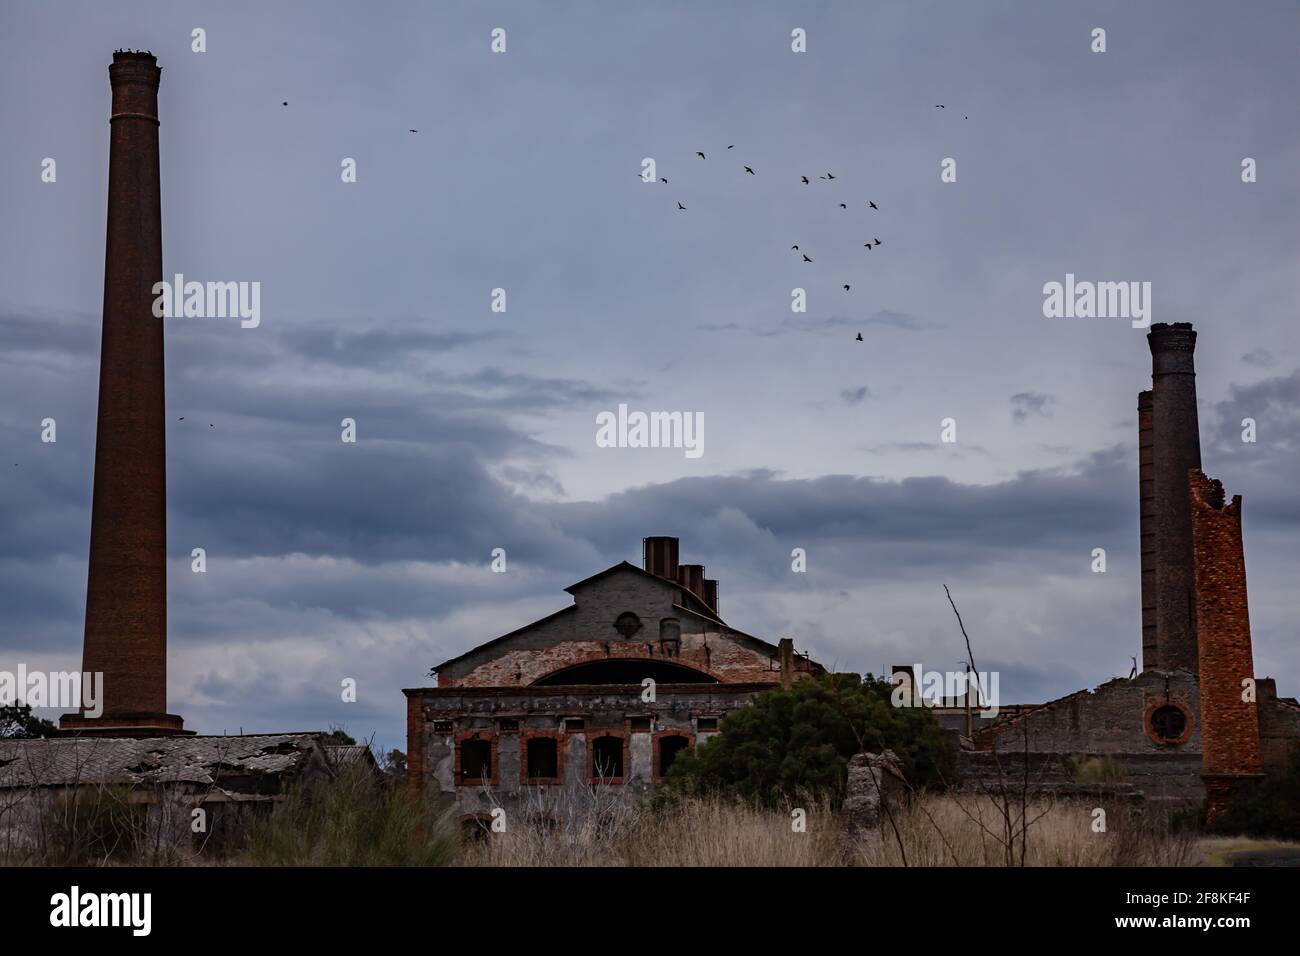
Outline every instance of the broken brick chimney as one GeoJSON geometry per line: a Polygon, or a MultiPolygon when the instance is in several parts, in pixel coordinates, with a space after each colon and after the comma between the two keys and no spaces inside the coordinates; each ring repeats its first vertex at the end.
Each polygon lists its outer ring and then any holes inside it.
{"type": "Polygon", "coordinates": [[[82,671],[101,675],[102,715],[96,718],[81,712],[62,716],[59,729],[69,733],[106,736],[158,736],[185,733],[181,717],[166,713],[166,513],[163,319],[153,316],[154,284],[163,278],[157,95],[161,71],[151,53],[117,51],[109,68],[112,97],[103,320],[90,546],[82,671]]]}
{"type": "Polygon", "coordinates": [[[1187,475],[1195,557],[1196,617],[1200,673],[1200,693],[1203,752],[1203,776],[1208,798],[1207,822],[1222,814],[1239,782],[1262,774],[1260,735],[1254,677],[1241,520],[1241,495],[1226,504],[1223,486],[1194,467],[1187,475]]]}

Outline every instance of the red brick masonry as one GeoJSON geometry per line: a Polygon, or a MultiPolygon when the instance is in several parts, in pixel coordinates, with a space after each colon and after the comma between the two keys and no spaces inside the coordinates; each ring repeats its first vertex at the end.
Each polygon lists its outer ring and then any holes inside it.
{"type": "Polygon", "coordinates": [[[1188,477],[1193,529],[1197,634],[1200,669],[1203,752],[1203,774],[1209,799],[1208,821],[1223,813],[1236,782],[1262,773],[1258,714],[1253,686],[1254,676],[1241,522],[1241,497],[1236,495],[1228,505],[1221,482],[1207,478],[1200,469],[1189,469],[1188,477]]]}

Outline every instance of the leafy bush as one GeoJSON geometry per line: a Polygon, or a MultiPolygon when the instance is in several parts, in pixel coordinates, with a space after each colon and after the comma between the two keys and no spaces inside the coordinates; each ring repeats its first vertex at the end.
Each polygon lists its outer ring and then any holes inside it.
{"type": "Polygon", "coordinates": [[[798,682],[790,689],[777,688],[758,695],[751,705],[726,715],[720,727],[721,734],[692,753],[684,752],[674,762],[665,780],[666,796],[688,793],[722,792],[770,806],[810,796],[827,800],[837,807],[844,794],[849,759],[861,750],[891,749],[900,757],[907,780],[917,788],[939,788],[954,777],[955,756],[932,714],[924,707],[893,707],[890,682],[870,675],[860,681],[853,675],[838,674],[798,682]]]}

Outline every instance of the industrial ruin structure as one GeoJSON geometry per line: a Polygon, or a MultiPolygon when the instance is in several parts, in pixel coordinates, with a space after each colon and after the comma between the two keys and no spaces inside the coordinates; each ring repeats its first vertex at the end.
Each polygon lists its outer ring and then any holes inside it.
{"type": "Polygon", "coordinates": [[[593,785],[616,785],[642,793],[660,779],[680,752],[712,737],[726,713],[748,704],[757,693],[823,671],[822,667],[796,652],[789,638],[773,644],[728,626],[720,616],[717,581],[706,578],[704,566],[679,564],[679,543],[676,537],[648,537],[643,541],[643,568],[624,561],[567,588],[575,603],[434,667],[438,687],[405,689],[408,709],[408,775],[413,784],[452,794],[463,812],[482,816],[498,805],[540,811],[593,785]]]}
{"type": "Polygon", "coordinates": [[[117,51],[109,68],[112,97],[108,203],[99,398],[83,660],[83,672],[102,674],[103,714],[91,720],[82,712],[62,716],[59,728],[85,735],[152,737],[185,733],[181,717],[166,713],[167,626],[164,330],[162,318],[153,315],[154,286],[163,276],[160,196],[158,92],[161,70],[149,53],[117,51]]]}
{"type": "MultiPolygon", "coordinates": [[[[1168,809],[1197,806],[1208,796],[1211,819],[1222,812],[1237,785],[1284,765],[1300,739],[1300,702],[1277,696],[1275,681],[1253,674],[1239,496],[1227,502],[1221,485],[1202,474],[1193,353],[1197,335],[1189,323],[1154,324],[1147,335],[1153,363],[1153,388],[1138,395],[1141,574],[1142,671],[1044,704],[1001,705],[997,717],[983,717],[970,702],[948,701],[934,712],[961,748],[959,765],[964,785],[977,788],[1006,772],[1009,755],[1032,768],[1036,787],[1077,796],[1077,767],[1098,757],[1121,770],[1123,782],[1110,785],[1114,796],[1168,809]]],[[[719,615],[717,587],[700,566],[679,565],[677,538],[645,538],[642,569],[624,562],[568,588],[575,604],[436,666],[437,688],[408,689],[408,772],[411,783],[453,795],[464,813],[481,816],[499,805],[537,809],[591,785],[622,784],[643,791],[661,777],[677,752],[717,733],[719,719],[776,684],[823,672],[817,664],[796,657],[788,639],[776,646],[726,626],[719,615]]]]}
{"type": "MultiPolygon", "coordinates": [[[[266,806],[293,780],[331,766],[322,734],[196,738],[167,707],[165,408],[162,318],[153,314],[154,285],[162,279],[157,96],[160,70],[150,54],[118,51],[109,70],[112,89],[110,174],[98,422],[82,671],[101,674],[102,716],[71,712],[59,720],[63,740],[13,740],[0,749],[0,800],[30,803],[87,787],[124,786],[152,805],[164,790],[186,805],[266,806]]],[[[722,719],[764,691],[825,673],[786,638],[774,644],[731,627],[720,616],[718,583],[700,565],[680,564],[677,537],[644,538],[642,567],[624,561],[568,587],[573,604],[433,667],[438,686],[407,689],[408,779],[414,786],[451,795],[463,813],[479,817],[502,805],[547,813],[558,801],[604,787],[641,795],[666,773],[676,756],[717,734],[722,719]]],[[[1202,474],[1193,357],[1196,334],[1187,323],[1152,325],[1148,338],[1153,360],[1153,388],[1139,395],[1142,672],[1041,705],[1003,706],[1001,719],[971,727],[963,739],[961,767],[967,781],[1001,770],[996,754],[1021,753],[1049,773],[1064,757],[1100,756],[1112,759],[1147,800],[1189,805],[1208,797],[1211,817],[1221,813],[1238,785],[1285,763],[1300,737],[1300,702],[1277,696],[1274,681],[1254,676],[1239,498],[1202,474]]]]}
{"type": "Polygon", "coordinates": [[[1196,334],[1190,323],[1153,324],[1147,336],[1153,362],[1152,389],[1138,395],[1142,632],[1142,672],[1035,707],[1024,707],[989,726],[975,730],[962,761],[964,777],[978,781],[995,772],[994,749],[1006,755],[1025,754],[1046,776],[1067,774],[1072,758],[1102,756],[1121,768],[1127,780],[1156,805],[1195,805],[1208,796],[1208,818],[1220,815],[1238,784],[1284,765],[1300,739],[1300,702],[1277,696],[1275,681],[1254,675],[1241,522],[1241,496],[1226,502],[1222,485],[1202,473],[1194,364],[1196,334]]]}

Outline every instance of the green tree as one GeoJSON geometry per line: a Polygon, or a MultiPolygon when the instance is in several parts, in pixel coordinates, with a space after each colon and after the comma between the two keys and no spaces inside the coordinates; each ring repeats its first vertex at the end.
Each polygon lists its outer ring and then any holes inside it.
{"type": "Polygon", "coordinates": [[[57,729],[52,721],[32,715],[31,705],[16,703],[11,705],[0,706],[0,738],[35,738],[52,736],[57,729]]]}
{"type": "Polygon", "coordinates": [[[692,753],[684,753],[675,760],[665,780],[668,792],[720,791],[769,805],[811,794],[839,803],[843,796],[849,759],[861,750],[877,752],[887,748],[897,753],[908,781],[915,787],[938,789],[954,776],[955,754],[932,715],[926,708],[894,707],[890,702],[890,682],[870,675],[863,680],[844,674],[799,681],[790,689],[777,688],[758,695],[750,706],[732,712],[721,721],[721,734],[692,753]]]}

